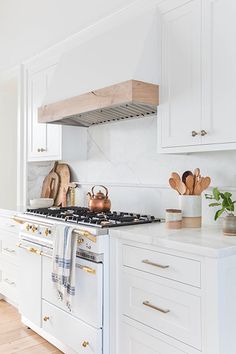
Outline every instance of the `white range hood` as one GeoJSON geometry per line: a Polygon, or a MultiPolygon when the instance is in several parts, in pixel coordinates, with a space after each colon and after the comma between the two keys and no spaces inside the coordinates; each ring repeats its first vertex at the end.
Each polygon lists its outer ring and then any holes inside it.
{"type": "Polygon", "coordinates": [[[64,54],[61,58],[51,82],[43,105],[39,110],[39,122],[85,126],[117,120],[155,114],[157,110],[158,100],[159,64],[159,20],[158,11],[152,9],[141,15],[121,21],[108,30],[96,36],[64,54]],[[102,96],[104,91],[110,97],[106,102],[97,100],[94,106],[86,101],[98,93],[102,96]],[[126,95],[116,100],[122,85],[130,90],[128,100],[126,95]],[[139,81],[139,88],[143,87],[143,94],[137,98],[133,92],[139,81]],[[150,101],[146,98],[151,91],[150,101]],[[109,94],[109,87],[113,89],[109,94]],[[127,112],[126,108],[131,108],[127,112]],[[96,118],[92,119],[95,114],[96,118]]]}

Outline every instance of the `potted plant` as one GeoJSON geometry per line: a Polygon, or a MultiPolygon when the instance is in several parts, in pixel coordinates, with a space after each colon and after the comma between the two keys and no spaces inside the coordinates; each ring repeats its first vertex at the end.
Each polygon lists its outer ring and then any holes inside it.
{"type": "Polygon", "coordinates": [[[236,216],[234,215],[235,205],[236,201],[232,201],[232,193],[228,192],[222,192],[217,188],[213,188],[213,193],[211,194],[205,194],[206,199],[215,200],[209,204],[210,207],[214,207],[218,206],[221,208],[216,211],[214,219],[217,220],[221,215],[225,213],[227,215],[224,217],[223,224],[223,231],[225,235],[232,236],[236,236],[236,216]]]}

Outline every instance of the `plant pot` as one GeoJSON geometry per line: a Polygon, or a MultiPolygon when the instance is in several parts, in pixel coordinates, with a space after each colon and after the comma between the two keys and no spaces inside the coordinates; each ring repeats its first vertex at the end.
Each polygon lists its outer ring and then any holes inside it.
{"type": "Polygon", "coordinates": [[[183,217],[183,227],[192,228],[197,228],[201,227],[202,215],[202,200],[201,196],[195,195],[180,195],[179,198],[179,207],[182,211],[183,217]]]}
{"type": "Polygon", "coordinates": [[[223,222],[223,231],[224,235],[229,236],[236,236],[236,216],[232,215],[233,216],[229,215],[229,216],[224,217],[223,222]]]}

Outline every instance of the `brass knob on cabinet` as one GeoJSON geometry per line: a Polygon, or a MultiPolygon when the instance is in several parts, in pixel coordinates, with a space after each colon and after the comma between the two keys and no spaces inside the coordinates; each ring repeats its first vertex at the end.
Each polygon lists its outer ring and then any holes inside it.
{"type": "Polygon", "coordinates": [[[47,322],[49,320],[49,316],[44,316],[43,321],[47,322]]]}
{"type": "Polygon", "coordinates": [[[194,137],[198,135],[199,134],[195,131],[192,131],[192,137],[194,137]]]}
{"type": "Polygon", "coordinates": [[[89,342],[88,341],[84,341],[82,344],[82,345],[85,349],[89,344],[89,342]]]}
{"type": "Polygon", "coordinates": [[[200,135],[203,136],[207,135],[207,132],[205,130],[201,130],[200,135]]]}
{"type": "Polygon", "coordinates": [[[46,150],[47,149],[41,148],[41,152],[45,152],[46,150]]]}

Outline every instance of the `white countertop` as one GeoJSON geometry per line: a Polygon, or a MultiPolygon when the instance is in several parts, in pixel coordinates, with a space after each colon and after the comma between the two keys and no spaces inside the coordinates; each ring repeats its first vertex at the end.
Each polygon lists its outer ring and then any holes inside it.
{"type": "Polygon", "coordinates": [[[165,223],[154,223],[152,224],[148,224],[115,228],[111,228],[109,232],[112,237],[116,237],[120,239],[132,241],[148,245],[176,250],[198,255],[210,257],[224,257],[232,255],[236,255],[236,236],[224,236],[221,228],[217,227],[204,227],[195,229],[185,228],[178,230],[171,230],[167,229],[165,223]]]}

